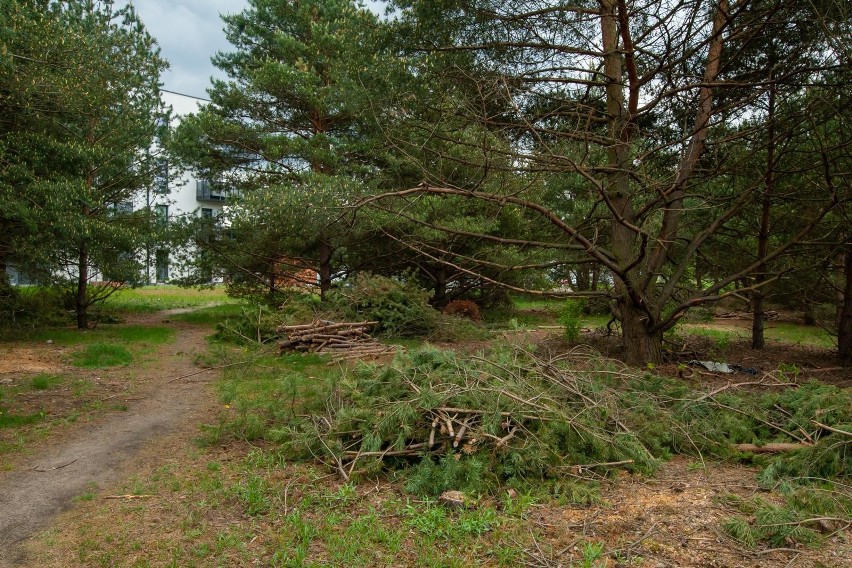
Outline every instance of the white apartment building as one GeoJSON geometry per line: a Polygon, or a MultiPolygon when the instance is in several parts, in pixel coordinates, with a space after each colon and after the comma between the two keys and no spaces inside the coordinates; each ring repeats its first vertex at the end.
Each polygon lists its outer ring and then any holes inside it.
{"type": "MultiPolygon", "coordinates": [[[[149,207],[161,218],[163,223],[167,223],[179,217],[190,215],[202,217],[218,217],[227,203],[227,195],[221,184],[198,178],[190,173],[186,174],[179,180],[170,182],[169,166],[166,161],[161,165],[162,171],[153,189],[138,197],[132,208],[149,207]]],[[[173,252],[164,247],[154,246],[152,250],[146,250],[145,255],[146,274],[144,279],[150,284],[165,283],[174,278],[182,276],[179,267],[175,267],[172,262],[173,252]]]]}
{"type": "MultiPolygon", "coordinates": [[[[110,205],[115,211],[128,212],[149,209],[158,215],[164,224],[188,215],[203,217],[218,217],[228,202],[226,194],[221,184],[198,178],[188,172],[176,181],[171,181],[169,164],[164,160],[160,166],[161,171],[152,187],[138,193],[134,200],[110,205]]],[[[148,284],[165,283],[183,275],[179,267],[172,262],[176,251],[169,250],[163,243],[152,242],[144,244],[140,259],[144,265],[143,281],[148,284]]],[[[14,266],[6,266],[6,276],[12,285],[27,285],[32,283],[26,275],[18,272],[14,266]]],[[[92,275],[92,281],[107,280],[104,276],[94,271],[92,275]]]]}

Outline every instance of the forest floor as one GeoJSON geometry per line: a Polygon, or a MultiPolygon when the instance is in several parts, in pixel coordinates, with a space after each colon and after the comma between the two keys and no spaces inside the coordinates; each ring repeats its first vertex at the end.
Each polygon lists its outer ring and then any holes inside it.
{"type": "MultiPolygon", "coordinates": [[[[599,480],[589,495],[574,495],[562,500],[538,501],[501,496],[482,499],[475,512],[447,513],[433,502],[415,500],[391,479],[353,485],[343,483],[323,467],[277,460],[260,444],[232,441],[199,444],[203,425],[219,424],[230,408],[217,402],[212,383],[219,374],[216,370],[186,377],[200,369],[196,362],[207,350],[210,327],[170,320],[167,312],[133,317],[127,324],[172,328],[174,340],[145,350],[134,365],[85,370],[69,366],[70,348],[43,341],[0,344],[0,384],[8,393],[0,402],[22,416],[38,413],[64,418],[16,443],[14,429],[0,429],[0,555],[0,566],[367,566],[577,566],[852,567],[852,534],[847,527],[826,526],[820,547],[781,544],[773,548],[744,548],[720,529],[725,519],[738,512],[732,503],[757,497],[779,502],[778,493],[759,488],[753,467],[678,456],[666,463],[651,477],[626,474],[599,480]],[[22,388],[44,373],[73,377],[46,389],[22,388]]],[[[817,379],[848,388],[852,383],[850,373],[834,367],[827,349],[810,345],[775,344],[758,356],[735,338],[722,345],[683,345],[684,356],[725,355],[730,362],[763,370],[795,365],[795,381],[817,379]]],[[[703,388],[750,380],[742,375],[722,375],[694,370],[687,379],[703,388]]],[[[527,337],[552,349],[562,348],[553,331],[535,331],[527,337]]],[[[657,372],[683,375],[684,364],[673,360],[657,372]]],[[[743,326],[727,320],[705,326],[722,330],[743,326]]],[[[596,338],[597,348],[609,349],[606,339],[596,338]]]]}

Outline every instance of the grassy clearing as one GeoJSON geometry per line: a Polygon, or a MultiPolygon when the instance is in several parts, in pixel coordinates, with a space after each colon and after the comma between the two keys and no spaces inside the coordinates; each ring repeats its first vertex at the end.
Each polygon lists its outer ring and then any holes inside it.
{"type": "Polygon", "coordinates": [[[212,289],[192,289],[169,285],[160,285],[156,286],[149,286],[133,289],[121,289],[108,299],[107,308],[121,312],[136,313],[147,313],[171,309],[198,307],[206,306],[215,303],[226,303],[234,301],[226,295],[224,286],[217,286],[212,289]]]}
{"type": "MultiPolygon", "coordinates": [[[[0,425],[4,429],[0,434],[0,455],[25,451],[33,442],[46,437],[56,428],[107,410],[126,410],[127,406],[119,401],[107,405],[104,400],[127,395],[133,387],[135,371],[122,369],[114,379],[101,379],[87,373],[22,373],[0,386],[0,425]]],[[[28,353],[32,350],[31,342],[51,342],[50,350],[60,347],[68,348],[68,362],[81,369],[106,369],[148,364],[157,347],[174,340],[175,330],[160,326],[136,326],[102,325],[93,330],[79,331],[65,328],[42,330],[31,335],[23,346],[28,353]]],[[[16,351],[12,349],[9,356],[15,356],[16,351]]]]}
{"type": "Polygon", "coordinates": [[[235,318],[242,315],[245,308],[244,303],[234,303],[220,305],[202,307],[186,313],[173,315],[172,319],[196,324],[218,324],[230,318],[235,318]]]}
{"type": "MultiPolygon", "coordinates": [[[[53,565],[166,566],[516,566],[531,562],[530,554],[557,557],[573,566],[610,565],[619,549],[580,533],[555,546],[549,522],[534,523],[529,519],[543,508],[603,506],[598,483],[577,478],[578,470],[560,467],[546,480],[527,474],[508,492],[505,485],[483,485],[467,492],[469,507],[450,509],[435,501],[437,483],[446,472],[486,476],[524,456],[535,444],[519,435],[481,468],[457,469],[465,458],[429,461],[435,468],[411,467],[417,460],[397,459],[343,483],[326,451],[315,446],[313,455],[297,457],[298,436],[320,432],[333,441],[339,423],[327,412],[336,405],[352,411],[356,426],[344,430],[393,437],[406,430],[410,414],[405,405],[418,398],[436,398],[450,392],[469,397],[485,367],[474,368],[464,357],[457,361],[458,381],[446,381],[447,356],[428,357],[394,375],[375,368],[350,369],[328,364],[328,358],[312,354],[275,355],[251,346],[213,343],[204,363],[214,365],[244,361],[248,363],[226,368],[218,385],[222,403],[217,417],[202,427],[201,448],[132,481],[118,492],[146,497],[108,502],[93,495],[79,529],[45,535],[45,554],[65,554],[52,560],[53,565]],[[400,390],[403,396],[391,404],[377,404],[400,390]],[[404,391],[412,383],[420,392],[404,391]],[[315,465],[319,456],[327,465],[315,465]]],[[[767,421],[793,431],[819,410],[822,421],[845,427],[844,400],[836,390],[814,388],[763,397],[726,393],[697,405],[688,402],[701,396],[681,382],[630,371],[611,362],[598,361],[567,384],[594,402],[572,429],[538,430],[599,461],[618,458],[582,435],[599,418],[623,444],[627,427],[659,458],[677,452],[731,459],[752,459],[734,452],[716,450],[725,441],[782,441],[778,431],[766,425],[767,421]],[[758,417],[750,421],[741,411],[758,417]]],[[[731,512],[719,528],[743,546],[771,546],[779,537],[796,545],[817,545],[824,537],[811,538],[809,519],[817,515],[850,515],[842,500],[831,498],[843,486],[826,484],[827,501],[801,497],[803,489],[787,480],[790,473],[804,477],[812,463],[827,473],[847,470],[845,461],[832,461],[838,441],[823,434],[822,445],[792,470],[771,469],[774,457],[762,458],[768,493],[776,501],[750,504],[732,498],[721,503],[731,512]],[[776,486],[787,483],[793,496],[785,502],[776,486]]],[[[517,415],[533,412],[536,405],[574,405],[573,399],[547,392],[534,400],[524,391],[521,401],[500,394],[498,407],[517,415]]],[[[534,372],[516,373],[517,356],[505,351],[494,362],[507,368],[505,375],[491,365],[488,372],[519,380],[534,372]]],[[[551,465],[545,452],[537,452],[545,474],[551,465]]],[[[606,478],[606,470],[592,467],[599,481],[606,478]]],[[[508,382],[485,382],[507,392],[508,382]]],[[[483,402],[467,397],[452,404],[483,402]]],[[[572,463],[590,463],[578,453],[572,463]]],[[[204,318],[224,314],[212,308],[204,318]]],[[[641,534],[625,539],[625,545],[640,538],[641,534]]]]}
{"type": "MultiPolygon", "coordinates": [[[[836,347],[836,339],[825,330],[816,326],[806,326],[783,322],[773,322],[767,324],[765,331],[766,343],[803,345],[831,349],[836,347]]],[[[677,327],[678,331],[691,335],[708,338],[714,341],[718,349],[725,351],[733,341],[750,340],[751,336],[751,330],[746,328],[728,329],[723,328],[724,322],[716,322],[717,327],[711,327],[711,324],[683,324],[677,327]]]]}
{"type": "Polygon", "coordinates": [[[90,521],[82,525],[76,534],[47,534],[51,554],[64,547],[69,559],[84,565],[137,566],[241,566],[258,565],[278,567],[315,566],[436,566],[451,567],[480,566],[516,566],[523,562],[524,549],[541,530],[526,523],[527,507],[509,506],[510,498],[483,501],[464,509],[449,510],[433,501],[413,499],[388,483],[359,486],[338,482],[316,467],[288,462],[269,449],[254,448],[234,459],[211,459],[203,454],[185,464],[173,462],[127,484],[121,491],[150,497],[133,501],[99,502],[95,495],[90,521]],[[145,526],[169,526],[152,541],[145,534],[145,526]]]}
{"type": "Polygon", "coordinates": [[[72,365],[85,368],[97,368],[121,365],[127,365],[148,355],[159,345],[174,341],[175,330],[165,326],[115,325],[102,325],[95,329],[82,331],[69,329],[59,329],[41,330],[33,335],[32,339],[38,341],[50,341],[59,346],[68,347],[78,347],[71,356],[72,365]]]}

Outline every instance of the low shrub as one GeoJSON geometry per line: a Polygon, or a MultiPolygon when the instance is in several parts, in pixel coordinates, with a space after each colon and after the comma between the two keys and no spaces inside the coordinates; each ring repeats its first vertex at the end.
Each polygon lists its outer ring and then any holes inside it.
{"type": "Polygon", "coordinates": [[[582,326],[582,319],[584,312],[585,301],[581,299],[567,299],[561,307],[558,321],[564,328],[564,335],[567,340],[573,342],[579,339],[582,326]]]}
{"type": "Polygon", "coordinates": [[[419,288],[413,280],[388,278],[383,276],[367,274],[358,274],[347,287],[342,287],[330,294],[332,304],[349,319],[360,319],[379,322],[373,330],[379,334],[397,337],[417,337],[427,335],[437,329],[439,313],[429,305],[430,292],[419,288]]]}

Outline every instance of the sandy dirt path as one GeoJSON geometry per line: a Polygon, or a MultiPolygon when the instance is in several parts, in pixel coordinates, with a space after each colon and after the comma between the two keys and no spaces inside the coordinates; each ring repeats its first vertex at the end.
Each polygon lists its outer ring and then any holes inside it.
{"type": "Polygon", "coordinates": [[[210,327],[169,321],[166,311],[136,319],[131,323],[167,325],[176,329],[176,341],[158,349],[156,356],[159,362],[143,375],[145,379],[125,412],[108,414],[96,422],[80,424],[57,440],[49,441],[32,455],[20,459],[12,471],[0,475],[0,568],[27,564],[21,543],[38,531],[48,526],[57,514],[69,508],[77,497],[96,488],[112,484],[130,475],[134,468],[134,459],[140,455],[157,456],[157,445],[176,434],[185,434],[188,439],[197,433],[197,426],[212,412],[214,397],[208,383],[217,376],[216,372],[201,373],[188,379],[172,380],[200,369],[194,363],[195,354],[206,351],[205,336],[211,333],[210,327]]]}

